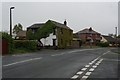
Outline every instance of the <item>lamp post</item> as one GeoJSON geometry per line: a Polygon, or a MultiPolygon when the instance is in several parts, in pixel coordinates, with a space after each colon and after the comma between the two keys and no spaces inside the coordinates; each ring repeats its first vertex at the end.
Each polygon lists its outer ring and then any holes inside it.
{"type": "Polygon", "coordinates": [[[10,35],[12,38],[12,9],[16,8],[14,7],[10,7],[10,35]]]}

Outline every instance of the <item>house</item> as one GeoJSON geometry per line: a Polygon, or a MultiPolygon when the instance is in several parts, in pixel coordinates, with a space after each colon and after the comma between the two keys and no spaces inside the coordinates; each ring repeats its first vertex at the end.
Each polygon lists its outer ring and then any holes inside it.
{"type": "Polygon", "coordinates": [[[15,39],[17,39],[21,40],[26,39],[26,31],[19,31],[16,35],[15,39]]]}
{"type": "Polygon", "coordinates": [[[110,36],[104,35],[102,35],[102,37],[101,42],[105,43],[105,42],[109,43],[109,46],[115,46],[115,45],[117,41],[118,40],[110,36]]]}
{"type": "Polygon", "coordinates": [[[74,34],[75,35],[82,40],[83,44],[88,44],[86,45],[90,44],[90,42],[94,44],[96,44],[96,42],[100,42],[101,38],[101,34],[95,31],[90,27],[89,29],[87,28],[80,31],[74,34]]]}
{"type": "Polygon", "coordinates": [[[40,36],[37,36],[40,41],[42,42],[43,46],[49,46],[53,47],[62,48],[70,47],[72,44],[73,34],[73,30],[68,27],[67,25],[67,21],[64,21],[64,23],[60,23],[52,20],[48,20],[46,23],[38,24],[34,24],[31,26],[27,28],[27,32],[30,28],[35,35],[36,33],[40,36]]]}
{"type": "Polygon", "coordinates": [[[27,31],[31,29],[34,34],[38,29],[39,28],[40,28],[46,23],[37,23],[35,24],[34,24],[29,27],[27,27],[27,31]]]}

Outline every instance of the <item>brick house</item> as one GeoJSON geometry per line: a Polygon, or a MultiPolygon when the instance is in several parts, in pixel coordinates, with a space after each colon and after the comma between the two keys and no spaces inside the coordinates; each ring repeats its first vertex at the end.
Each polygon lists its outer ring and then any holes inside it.
{"type": "Polygon", "coordinates": [[[80,31],[74,34],[75,35],[82,40],[83,44],[89,44],[90,42],[94,44],[96,44],[96,42],[100,42],[101,38],[101,34],[95,31],[90,27],[89,29],[87,28],[80,31]]]}

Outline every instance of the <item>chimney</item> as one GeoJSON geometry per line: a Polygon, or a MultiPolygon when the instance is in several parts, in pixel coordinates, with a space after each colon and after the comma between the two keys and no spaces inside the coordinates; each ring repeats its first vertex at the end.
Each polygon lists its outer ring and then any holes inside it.
{"type": "Polygon", "coordinates": [[[89,31],[92,31],[92,28],[90,26],[89,31]]]}
{"type": "Polygon", "coordinates": [[[65,18],[64,25],[68,26],[67,25],[66,19],[65,18]]]}

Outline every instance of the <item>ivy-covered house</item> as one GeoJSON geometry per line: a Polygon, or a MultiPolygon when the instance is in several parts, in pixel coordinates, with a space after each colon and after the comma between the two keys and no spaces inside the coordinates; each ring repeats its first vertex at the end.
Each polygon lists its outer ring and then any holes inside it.
{"type": "Polygon", "coordinates": [[[63,24],[52,20],[48,20],[46,23],[38,24],[39,25],[35,26],[37,24],[34,24],[34,26],[31,26],[27,28],[27,31],[31,31],[30,37],[31,35],[32,37],[32,38],[40,40],[42,42],[43,46],[51,46],[59,48],[62,48],[71,47],[72,43],[73,35],[73,30],[71,29],[67,26],[67,22],[65,20],[63,24]]]}

